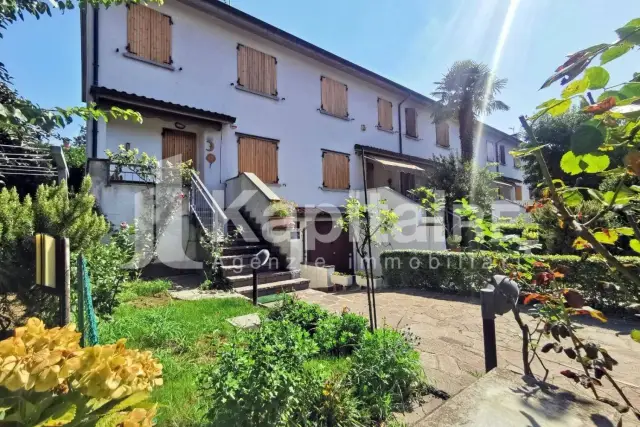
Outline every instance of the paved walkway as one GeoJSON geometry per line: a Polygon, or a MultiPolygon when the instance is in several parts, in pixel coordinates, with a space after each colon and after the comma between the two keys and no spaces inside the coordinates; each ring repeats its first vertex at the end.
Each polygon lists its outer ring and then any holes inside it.
{"type": "MultiPolygon", "coordinates": [[[[427,376],[440,388],[453,395],[472,383],[484,373],[484,358],[481,313],[478,299],[414,290],[390,290],[376,292],[378,325],[385,323],[395,328],[406,328],[422,339],[418,347],[427,376]]],[[[640,408],[640,345],[630,339],[629,332],[634,328],[640,328],[640,322],[610,319],[605,325],[584,317],[580,319],[586,327],[580,334],[584,341],[593,341],[604,347],[620,364],[614,368],[614,377],[635,406],[640,408]]],[[[522,372],[521,338],[520,331],[512,315],[506,315],[496,320],[498,366],[522,372]]],[[[367,292],[343,292],[332,294],[311,290],[305,290],[296,293],[301,299],[321,305],[338,313],[348,306],[350,311],[368,316],[367,292]]],[[[579,371],[580,365],[562,354],[556,354],[552,351],[542,355],[549,372],[549,381],[574,392],[591,394],[587,390],[562,376],[559,372],[569,368],[579,371]]],[[[608,381],[601,390],[616,400],[620,400],[608,381]]],[[[543,371],[537,362],[533,364],[534,373],[542,375],[543,371]]],[[[525,315],[523,319],[535,327],[535,320],[525,315]]],[[[625,422],[632,419],[625,416],[625,422]]]]}

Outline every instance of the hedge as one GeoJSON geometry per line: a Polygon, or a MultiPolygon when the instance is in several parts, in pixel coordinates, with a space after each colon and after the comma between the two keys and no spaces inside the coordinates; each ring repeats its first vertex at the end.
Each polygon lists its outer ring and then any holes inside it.
{"type": "MultiPolygon", "coordinates": [[[[515,264],[519,261],[517,256],[490,252],[477,252],[467,253],[443,251],[391,250],[382,252],[380,260],[384,278],[388,288],[416,288],[466,294],[478,292],[492,275],[492,260],[497,256],[515,264]]],[[[594,256],[582,260],[581,257],[570,255],[535,255],[536,259],[549,264],[551,269],[561,271],[565,276],[562,281],[569,287],[581,290],[589,304],[600,309],[627,311],[626,306],[640,303],[640,293],[638,288],[630,283],[619,274],[611,270],[602,258],[594,256]]],[[[640,257],[617,257],[626,265],[634,269],[636,274],[640,274],[640,257]]],[[[524,285],[522,291],[538,291],[534,285],[524,285]]]]}
{"type": "Polygon", "coordinates": [[[505,234],[515,234],[521,237],[524,231],[530,231],[539,232],[539,225],[536,223],[529,223],[521,224],[517,222],[512,223],[495,223],[497,230],[505,234]]]}

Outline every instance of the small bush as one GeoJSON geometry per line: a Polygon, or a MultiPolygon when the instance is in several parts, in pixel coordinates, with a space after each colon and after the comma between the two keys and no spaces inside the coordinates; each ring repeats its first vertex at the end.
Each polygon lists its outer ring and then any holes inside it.
{"type": "Polygon", "coordinates": [[[314,334],[318,325],[321,321],[329,316],[328,312],[316,304],[310,304],[299,300],[293,297],[285,297],[282,301],[281,305],[270,312],[268,318],[272,320],[288,321],[300,327],[307,332],[312,335],[314,334]]]}
{"type": "Polygon", "coordinates": [[[361,316],[350,313],[343,313],[341,316],[331,315],[321,321],[318,325],[314,335],[314,339],[322,352],[334,355],[346,355],[351,354],[356,347],[360,344],[367,329],[368,323],[367,319],[361,316]]]}
{"type": "Polygon", "coordinates": [[[265,323],[258,331],[239,333],[231,342],[224,346],[219,355],[218,362],[204,373],[200,381],[204,395],[210,400],[209,419],[214,425],[229,426],[272,426],[299,425],[305,423],[308,418],[310,407],[309,390],[317,389],[317,381],[310,377],[304,368],[304,361],[317,352],[317,346],[303,329],[287,321],[265,323]]]}
{"type": "Polygon", "coordinates": [[[413,347],[412,343],[400,332],[385,328],[375,330],[373,333],[367,332],[360,346],[352,355],[352,365],[347,377],[348,383],[353,389],[355,394],[361,402],[363,408],[368,408],[371,412],[371,417],[375,420],[384,420],[390,418],[394,411],[401,411],[409,409],[412,402],[418,399],[425,393],[427,386],[418,353],[413,347]]]}

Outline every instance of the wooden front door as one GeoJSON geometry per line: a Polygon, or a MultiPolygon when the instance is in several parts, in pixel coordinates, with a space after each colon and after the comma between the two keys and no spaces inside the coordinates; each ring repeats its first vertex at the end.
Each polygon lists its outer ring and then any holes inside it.
{"type": "Polygon", "coordinates": [[[515,187],[515,200],[518,201],[522,201],[522,187],[517,185],[515,187]]]}
{"type": "Polygon", "coordinates": [[[196,167],[197,153],[197,135],[194,133],[170,129],[164,129],[162,135],[162,159],[168,159],[177,156],[181,156],[181,162],[192,160],[194,169],[196,167]]]}
{"type": "Polygon", "coordinates": [[[324,265],[334,265],[336,271],[350,273],[352,270],[351,264],[352,244],[349,239],[349,234],[343,230],[334,242],[324,242],[317,239],[318,235],[326,235],[330,233],[335,225],[333,221],[329,220],[327,221],[315,221],[308,226],[307,231],[307,263],[314,264],[322,258],[324,261],[324,265]]]}

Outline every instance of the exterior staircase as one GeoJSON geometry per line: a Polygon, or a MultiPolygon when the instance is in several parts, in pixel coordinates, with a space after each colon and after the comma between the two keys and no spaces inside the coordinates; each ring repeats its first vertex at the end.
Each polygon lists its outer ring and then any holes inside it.
{"type": "MultiPolygon", "coordinates": [[[[282,292],[288,292],[307,289],[310,283],[308,279],[300,278],[300,269],[287,270],[287,260],[280,255],[278,248],[270,244],[259,237],[260,242],[248,242],[239,236],[234,239],[231,245],[223,249],[223,254],[221,259],[223,275],[230,283],[235,291],[250,298],[253,291],[253,283],[251,262],[254,255],[264,248],[270,252],[270,258],[264,266],[258,269],[258,296],[262,296],[282,292]]],[[[255,227],[255,222],[247,215],[243,213],[243,216],[256,235],[261,236],[255,227]]],[[[230,235],[235,234],[236,226],[233,222],[229,222],[227,226],[230,235]]]]}

